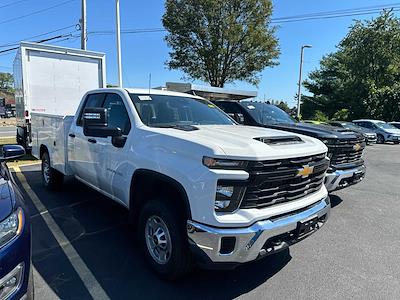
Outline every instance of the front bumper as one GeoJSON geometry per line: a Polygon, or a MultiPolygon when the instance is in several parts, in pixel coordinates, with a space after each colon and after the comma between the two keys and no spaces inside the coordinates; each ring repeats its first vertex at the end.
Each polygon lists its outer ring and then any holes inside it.
{"type": "Polygon", "coordinates": [[[354,168],[342,170],[337,170],[333,172],[328,172],[325,179],[325,185],[329,193],[330,192],[344,188],[355,184],[363,180],[365,176],[366,171],[366,167],[363,165],[354,168]]]}
{"type": "Polygon", "coordinates": [[[400,136],[389,136],[386,138],[386,142],[400,142],[400,136]]]}
{"type": "Polygon", "coordinates": [[[189,220],[187,228],[190,245],[193,252],[198,255],[199,263],[203,266],[217,268],[222,267],[221,264],[235,265],[252,261],[257,259],[280,251],[312,234],[318,229],[323,226],[328,218],[330,209],[330,201],[328,196],[310,207],[297,211],[287,215],[257,222],[249,227],[241,228],[216,228],[190,221],[189,220]],[[314,219],[315,223],[312,230],[303,235],[298,235],[297,230],[300,222],[306,222],[314,219]]]}

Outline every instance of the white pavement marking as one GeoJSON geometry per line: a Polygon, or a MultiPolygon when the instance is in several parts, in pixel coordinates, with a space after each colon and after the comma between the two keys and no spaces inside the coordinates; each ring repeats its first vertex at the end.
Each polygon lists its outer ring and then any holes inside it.
{"type": "MultiPolygon", "coordinates": [[[[48,228],[55,238],[74,269],[80,278],[90,294],[95,299],[110,299],[93,274],[79,255],[73,245],[69,241],[50,214],[43,214],[42,217],[48,227],[48,228]]],[[[13,168],[23,188],[31,199],[34,205],[39,212],[46,210],[46,208],[27,182],[26,178],[18,166],[13,167],[13,168]]]]}

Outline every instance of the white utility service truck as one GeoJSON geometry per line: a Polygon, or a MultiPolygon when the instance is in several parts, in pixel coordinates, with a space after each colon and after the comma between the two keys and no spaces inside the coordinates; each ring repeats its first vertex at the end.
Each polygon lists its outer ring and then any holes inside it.
{"type": "Polygon", "coordinates": [[[76,109],[76,100],[82,97],[88,90],[106,87],[105,58],[104,54],[100,53],[34,43],[22,42],[15,58],[13,66],[14,72],[16,107],[17,133],[17,142],[29,150],[31,146],[31,117],[32,113],[40,113],[61,115],[64,114],[74,114],[76,109]]]}
{"type": "MultiPolygon", "coordinates": [[[[49,114],[37,112],[32,114],[32,154],[42,160],[42,179],[45,186],[52,189],[59,188],[65,175],[73,176],[78,180],[127,208],[150,266],[163,278],[174,279],[188,272],[195,262],[204,267],[219,268],[229,268],[273,254],[303,239],[317,230],[325,223],[329,215],[330,203],[324,183],[325,174],[329,165],[326,146],[318,140],[301,135],[268,129],[237,125],[229,116],[207,100],[193,95],[159,90],[111,88],[88,90],[81,100],[73,99],[77,109],[75,115],[61,114],[49,114]]],[[[54,93],[54,86],[48,85],[49,94],[54,93]]]]}

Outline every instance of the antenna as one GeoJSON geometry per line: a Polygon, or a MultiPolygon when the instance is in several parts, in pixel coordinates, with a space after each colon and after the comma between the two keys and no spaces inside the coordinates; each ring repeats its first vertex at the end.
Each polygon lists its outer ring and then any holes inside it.
{"type": "Polygon", "coordinates": [[[149,96],[151,93],[151,73],[149,73],[149,96]]]}

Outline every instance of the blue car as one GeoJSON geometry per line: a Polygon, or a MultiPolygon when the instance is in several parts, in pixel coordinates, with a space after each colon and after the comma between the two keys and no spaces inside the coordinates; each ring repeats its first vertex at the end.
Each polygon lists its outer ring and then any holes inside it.
{"type": "Polygon", "coordinates": [[[29,216],[25,207],[22,195],[6,165],[6,160],[22,156],[26,153],[21,146],[13,145],[3,147],[3,156],[0,157],[0,299],[33,299],[33,282],[31,266],[31,237],[29,216]]]}

